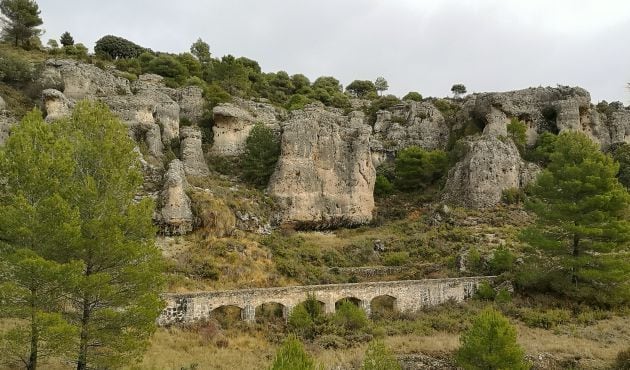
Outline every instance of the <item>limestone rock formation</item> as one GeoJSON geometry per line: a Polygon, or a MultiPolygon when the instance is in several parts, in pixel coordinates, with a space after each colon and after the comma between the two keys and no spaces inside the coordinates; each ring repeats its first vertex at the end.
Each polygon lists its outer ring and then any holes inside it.
{"type": "Polygon", "coordinates": [[[246,140],[251,130],[256,123],[261,123],[266,125],[277,131],[279,130],[278,119],[285,114],[271,105],[266,103],[261,103],[235,98],[232,103],[225,103],[217,105],[213,110],[213,117],[214,121],[213,130],[213,145],[211,151],[213,154],[225,156],[234,156],[239,155],[243,152],[246,140]]]}
{"type": "Polygon", "coordinates": [[[503,190],[511,188],[521,188],[534,179],[539,170],[536,165],[523,161],[514,143],[509,140],[490,135],[485,135],[465,139],[459,144],[463,151],[463,155],[457,164],[449,171],[444,194],[444,199],[450,203],[473,208],[483,208],[493,206],[500,202],[503,190]]]}
{"type": "Polygon", "coordinates": [[[298,228],[326,228],[367,223],[371,220],[374,207],[373,192],[375,177],[375,172],[370,153],[370,127],[364,123],[363,113],[355,112],[346,117],[335,111],[329,111],[317,106],[309,106],[302,110],[292,112],[290,119],[282,124],[283,128],[281,150],[281,155],[271,179],[268,190],[279,206],[278,222],[295,224],[298,228]]]}
{"type": "Polygon", "coordinates": [[[15,123],[15,120],[7,110],[7,105],[4,99],[0,96],[0,145],[3,145],[6,140],[10,134],[11,128],[15,123]]]}
{"type": "Polygon", "coordinates": [[[186,175],[193,176],[208,176],[210,173],[202,151],[202,142],[201,131],[196,127],[181,127],[180,132],[181,141],[180,148],[181,155],[186,175]]]}
{"type": "Polygon", "coordinates": [[[166,235],[183,235],[193,230],[193,214],[191,208],[191,201],[186,192],[189,186],[185,176],[184,167],[181,161],[175,159],[169,164],[168,169],[164,177],[164,183],[162,191],[160,195],[160,205],[159,209],[158,222],[161,228],[161,232],[166,235]]]}
{"type": "Polygon", "coordinates": [[[50,122],[61,118],[69,116],[74,105],[63,93],[57,90],[53,89],[47,89],[42,92],[42,104],[44,109],[46,113],[46,121],[50,122]]]}
{"type": "Polygon", "coordinates": [[[205,101],[203,97],[203,90],[196,86],[188,86],[177,90],[176,92],[175,99],[178,103],[180,108],[180,119],[185,119],[193,123],[198,123],[202,119],[204,111],[205,101]]]}

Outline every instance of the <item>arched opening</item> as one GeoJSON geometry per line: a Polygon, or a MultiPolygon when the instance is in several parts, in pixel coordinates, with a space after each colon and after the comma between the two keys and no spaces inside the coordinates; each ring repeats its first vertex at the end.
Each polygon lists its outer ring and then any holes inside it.
{"type": "Polygon", "coordinates": [[[240,307],[233,305],[225,305],[216,308],[211,311],[209,315],[209,319],[214,319],[220,324],[222,328],[226,328],[235,323],[242,320],[242,310],[240,307]]]}
{"type": "Polygon", "coordinates": [[[371,313],[374,318],[380,318],[387,317],[393,315],[396,311],[396,298],[388,295],[383,295],[375,297],[371,301],[371,313]]]}
{"type": "Polygon", "coordinates": [[[355,297],[345,297],[335,302],[335,310],[337,310],[342,303],[346,301],[351,303],[357,306],[358,307],[360,307],[360,304],[361,300],[355,297]]]}
{"type": "Polygon", "coordinates": [[[275,302],[268,302],[260,305],[256,307],[255,312],[256,322],[261,323],[284,323],[285,320],[284,317],[285,306],[279,303],[275,302]]]}

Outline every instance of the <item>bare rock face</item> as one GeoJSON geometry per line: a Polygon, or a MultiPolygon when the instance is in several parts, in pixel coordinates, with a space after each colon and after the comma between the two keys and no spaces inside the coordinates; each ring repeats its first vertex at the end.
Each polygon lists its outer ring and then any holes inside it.
{"type": "Polygon", "coordinates": [[[182,127],[180,130],[181,143],[180,145],[181,155],[186,175],[193,176],[208,176],[210,173],[202,151],[202,136],[200,130],[196,127],[182,127]]]}
{"type": "Polygon", "coordinates": [[[299,228],[327,228],[363,224],[371,221],[374,208],[373,191],[376,176],[370,153],[370,127],[364,123],[363,113],[355,112],[348,116],[344,116],[335,111],[328,111],[318,106],[310,106],[302,110],[293,112],[289,120],[283,123],[282,148],[280,157],[268,188],[269,194],[276,199],[280,209],[277,222],[294,224],[299,228]]]}
{"type": "Polygon", "coordinates": [[[65,95],[59,91],[54,89],[47,89],[42,92],[42,102],[44,109],[46,113],[46,121],[50,122],[61,118],[69,116],[73,107],[74,107],[74,103],[67,99],[65,95]]]}
{"type": "Polygon", "coordinates": [[[203,96],[203,90],[196,86],[188,86],[177,90],[175,98],[179,105],[180,109],[180,119],[186,119],[192,123],[196,123],[200,122],[203,116],[205,103],[203,96]]]}
{"type": "Polygon", "coordinates": [[[3,145],[9,136],[12,127],[16,122],[14,118],[7,110],[7,104],[1,96],[0,98],[0,145],[3,145]]]}
{"type": "Polygon", "coordinates": [[[464,139],[459,145],[463,152],[461,159],[449,172],[445,187],[444,198],[448,202],[466,207],[479,208],[491,207],[500,202],[503,190],[511,188],[522,188],[535,178],[540,169],[536,165],[523,161],[515,145],[509,140],[488,135],[464,139]]]}
{"type": "Polygon", "coordinates": [[[234,156],[239,155],[243,152],[246,140],[251,130],[256,123],[261,123],[270,127],[275,130],[279,130],[278,117],[282,116],[285,112],[280,111],[271,105],[265,103],[261,103],[235,98],[232,103],[225,103],[217,105],[213,110],[213,117],[214,121],[213,130],[213,145],[211,151],[214,154],[224,156],[234,156]]]}
{"type": "Polygon", "coordinates": [[[45,62],[44,69],[41,77],[39,81],[43,89],[49,88],[59,90],[69,99],[78,100],[85,98],[92,98],[116,95],[126,95],[131,94],[129,80],[118,77],[93,65],[87,64],[72,60],[57,60],[53,59],[45,62]]]}
{"type": "Polygon", "coordinates": [[[161,232],[166,235],[183,235],[193,230],[194,217],[191,208],[191,201],[186,192],[189,186],[185,176],[184,167],[181,161],[175,159],[169,164],[168,169],[164,177],[164,185],[160,197],[160,205],[159,209],[158,222],[161,228],[161,232]]]}

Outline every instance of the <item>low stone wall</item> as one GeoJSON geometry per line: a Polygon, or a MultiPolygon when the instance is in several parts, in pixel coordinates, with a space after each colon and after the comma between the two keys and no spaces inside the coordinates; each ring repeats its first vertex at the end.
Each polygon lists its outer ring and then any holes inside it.
{"type": "Polygon", "coordinates": [[[226,306],[240,307],[243,320],[250,322],[255,320],[256,307],[266,303],[276,303],[283,306],[283,313],[286,317],[295,306],[305,300],[308,295],[312,295],[323,304],[326,313],[334,313],[336,302],[349,298],[359,302],[359,306],[369,314],[372,300],[378,297],[388,296],[394,299],[394,309],[401,311],[416,311],[428,306],[440,304],[449,300],[462,301],[473,296],[482,281],[491,281],[494,277],[469,277],[463,278],[434,279],[320,285],[252,289],[174,294],[163,295],[167,305],[158,319],[158,325],[168,325],[180,323],[188,323],[208,318],[214,309],[226,306]]]}

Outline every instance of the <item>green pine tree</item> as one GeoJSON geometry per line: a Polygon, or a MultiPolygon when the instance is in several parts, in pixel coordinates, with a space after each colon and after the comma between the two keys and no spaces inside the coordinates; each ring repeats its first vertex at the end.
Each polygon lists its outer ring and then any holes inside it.
{"type": "Polygon", "coordinates": [[[252,129],[246,141],[245,151],[242,157],[243,178],[250,183],[262,187],[266,186],[275,168],[275,166],[280,154],[280,147],[277,139],[271,129],[258,122],[252,129]]]}
{"type": "Polygon", "coordinates": [[[72,46],[76,43],[70,33],[66,31],[61,35],[60,40],[61,45],[65,47],[72,46]]]}
{"type": "Polygon", "coordinates": [[[368,346],[361,370],[400,370],[402,369],[395,357],[382,341],[378,340],[373,340],[368,346]]]}
{"type": "Polygon", "coordinates": [[[517,334],[515,329],[501,313],[489,307],[474,318],[471,328],[460,336],[461,346],[456,354],[457,364],[466,370],[522,370],[529,369],[529,365],[524,359],[524,354],[516,340],[517,334]]]}
{"type": "Polygon", "coordinates": [[[275,358],[270,370],[314,370],[318,368],[310,355],[305,350],[303,345],[295,335],[290,335],[283,343],[281,347],[277,350],[275,358]]]}
{"type": "Polygon", "coordinates": [[[531,196],[526,206],[537,215],[537,222],[522,233],[523,239],[540,250],[543,258],[536,263],[543,268],[549,287],[558,293],[577,300],[603,305],[619,304],[630,300],[630,263],[628,241],[630,237],[630,223],[628,219],[630,196],[616,177],[619,166],[584,134],[576,132],[562,132],[555,141],[548,166],[539,176],[537,181],[531,188],[531,196]]]}
{"type": "Polygon", "coordinates": [[[428,151],[422,148],[415,146],[411,146],[400,151],[395,160],[395,184],[398,189],[406,191],[416,191],[423,190],[443,176],[448,166],[448,158],[446,153],[440,150],[428,151]]]}
{"type": "Polygon", "coordinates": [[[37,3],[32,0],[0,0],[0,10],[2,13],[3,28],[2,26],[2,37],[5,41],[12,42],[16,47],[20,45],[29,46],[29,41],[32,37],[36,37],[40,35],[42,31],[36,27],[41,26],[43,22],[40,16],[40,11],[37,3]]]}

